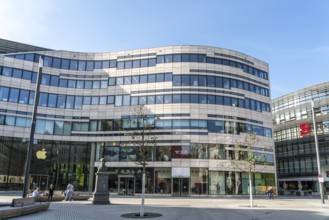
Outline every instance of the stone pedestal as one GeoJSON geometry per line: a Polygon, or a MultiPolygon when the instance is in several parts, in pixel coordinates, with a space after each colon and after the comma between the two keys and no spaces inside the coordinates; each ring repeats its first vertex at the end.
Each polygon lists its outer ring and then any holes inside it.
{"type": "Polygon", "coordinates": [[[109,197],[110,197],[108,189],[108,178],[109,174],[108,172],[104,172],[98,171],[96,174],[95,190],[93,194],[93,204],[107,205],[110,204],[109,197]]]}

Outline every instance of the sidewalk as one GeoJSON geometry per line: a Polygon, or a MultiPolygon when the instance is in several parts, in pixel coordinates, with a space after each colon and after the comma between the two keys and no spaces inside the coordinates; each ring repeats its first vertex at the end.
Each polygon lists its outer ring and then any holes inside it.
{"type": "MultiPolygon", "coordinates": [[[[249,208],[249,198],[197,198],[193,197],[187,198],[161,197],[147,197],[145,200],[145,212],[159,213],[163,216],[154,219],[164,220],[168,219],[179,220],[177,219],[200,220],[206,219],[209,220],[217,220],[221,219],[228,220],[238,219],[249,220],[263,220],[261,219],[271,220],[278,219],[283,220],[287,219],[292,220],[329,220],[329,201],[325,204],[321,203],[320,198],[314,197],[303,198],[282,196],[280,197],[275,197],[275,200],[267,200],[263,197],[255,198],[254,203],[257,207],[249,208]]],[[[92,205],[92,201],[55,202],[51,203],[49,210],[47,211],[15,218],[14,219],[40,220],[75,219],[81,220],[88,219],[102,220],[107,219],[128,219],[121,217],[122,214],[139,212],[141,199],[137,197],[121,197],[115,196],[110,198],[111,205],[92,205]]],[[[10,202],[13,196],[0,196],[0,202],[10,202]]]]}

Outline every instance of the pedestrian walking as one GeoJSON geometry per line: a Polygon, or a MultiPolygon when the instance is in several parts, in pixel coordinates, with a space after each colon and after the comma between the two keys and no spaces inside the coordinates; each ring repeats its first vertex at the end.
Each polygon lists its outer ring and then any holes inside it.
{"type": "Polygon", "coordinates": [[[54,191],[54,187],[53,184],[50,184],[49,188],[48,189],[48,199],[46,200],[51,201],[52,201],[54,191]]]}
{"type": "Polygon", "coordinates": [[[266,190],[267,199],[272,200],[270,199],[274,200],[274,195],[273,197],[274,191],[273,187],[269,187],[267,191],[266,190]]]}
{"type": "Polygon", "coordinates": [[[66,195],[65,200],[68,201],[72,201],[73,194],[74,188],[74,186],[70,183],[68,183],[66,190],[66,195]]]}

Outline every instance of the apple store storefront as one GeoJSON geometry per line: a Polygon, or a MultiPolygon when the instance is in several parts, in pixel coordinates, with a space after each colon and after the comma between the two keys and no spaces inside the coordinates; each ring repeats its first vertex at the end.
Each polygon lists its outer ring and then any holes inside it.
{"type": "Polygon", "coordinates": [[[26,160],[34,101],[37,93],[39,98],[36,119],[36,125],[31,162],[29,184],[31,189],[38,187],[43,190],[52,183],[57,190],[64,190],[68,182],[73,183],[76,190],[93,192],[95,183],[95,175],[100,158],[105,158],[109,177],[109,192],[125,195],[129,195],[141,192],[142,167],[134,163],[139,159],[128,133],[142,127],[134,111],[137,106],[144,105],[149,110],[146,115],[149,124],[155,125],[153,133],[157,138],[156,146],[148,152],[146,172],[146,193],[178,196],[203,195],[239,195],[248,194],[248,173],[228,167],[229,162],[235,158],[234,145],[248,134],[256,134],[261,141],[254,146],[255,153],[262,152],[270,165],[264,169],[259,167],[253,178],[254,193],[263,193],[268,186],[275,186],[275,163],[273,150],[263,151],[265,147],[273,147],[269,70],[267,63],[239,52],[220,48],[201,46],[174,46],[108,53],[85,53],[65,51],[47,51],[5,54],[0,55],[0,190],[22,190],[24,181],[26,160]],[[44,56],[39,93],[35,92],[37,83],[38,63],[40,55],[44,56]]]}

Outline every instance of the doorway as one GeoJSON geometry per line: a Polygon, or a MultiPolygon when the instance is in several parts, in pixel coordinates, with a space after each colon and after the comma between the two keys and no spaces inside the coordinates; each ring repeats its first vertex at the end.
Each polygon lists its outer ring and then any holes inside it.
{"type": "Polygon", "coordinates": [[[173,196],[176,197],[185,197],[189,195],[189,178],[173,178],[173,196]]]}
{"type": "Polygon", "coordinates": [[[135,176],[131,175],[118,175],[118,195],[134,195],[135,193],[135,176]]]}
{"type": "Polygon", "coordinates": [[[48,182],[49,176],[47,175],[32,175],[34,174],[30,175],[30,189],[33,190],[37,188],[38,186],[40,190],[41,191],[47,190],[48,186],[48,182]]]}

